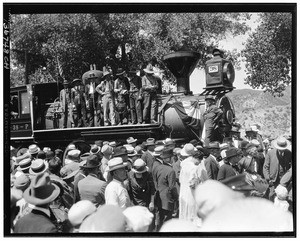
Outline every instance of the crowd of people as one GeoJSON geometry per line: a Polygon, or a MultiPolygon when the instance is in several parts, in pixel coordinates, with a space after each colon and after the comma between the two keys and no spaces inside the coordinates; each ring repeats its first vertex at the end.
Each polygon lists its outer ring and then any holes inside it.
{"type": "Polygon", "coordinates": [[[169,138],[162,141],[151,138],[139,140],[129,136],[124,144],[113,141],[96,141],[92,144],[89,152],[84,153],[74,144],[69,144],[65,150],[41,147],[36,144],[17,150],[11,149],[11,207],[10,227],[11,233],[46,233],[145,232],[193,232],[244,231],[253,232],[262,231],[281,232],[293,230],[292,160],[291,143],[287,138],[280,136],[267,145],[254,139],[235,142],[211,142],[204,146],[202,141],[192,140],[185,143],[177,143],[169,138]]]}
{"type": "Polygon", "coordinates": [[[63,83],[64,87],[60,92],[60,102],[63,118],[63,128],[68,127],[68,123],[71,123],[71,127],[77,127],[110,126],[128,124],[134,124],[157,123],[157,94],[162,93],[162,81],[160,75],[160,70],[156,67],[149,63],[146,67],[140,71],[133,69],[126,71],[119,67],[114,77],[110,68],[105,68],[99,84],[98,76],[91,74],[87,79],[84,84],[82,80],[77,78],[70,82],[66,80],[63,83]]]}

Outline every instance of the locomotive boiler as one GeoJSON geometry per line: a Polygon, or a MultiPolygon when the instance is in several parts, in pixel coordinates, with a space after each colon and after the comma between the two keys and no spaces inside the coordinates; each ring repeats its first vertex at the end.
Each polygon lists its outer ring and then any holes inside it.
{"type": "MultiPolygon", "coordinates": [[[[157,123],[151,124],[108,126],[80,127],[72,127],[62,128],[63,118],[58,98],[62,85],[54,83],[32,84],[25,86],[11,88],[11,129],[10,133],[11,137],[11,145],[16,147],[34,142],[51,146],[65,146],[72,141],[77,140],[81,140],[91,144],[96,140],[118,140],[118,142],[125,142],[129,135],[141,141],[153,136],[156,140],[162,140],[170,137],[178,142],[183,142],[187,140],[194,139],[203,140],[204,126],[203,114],[205,110],[205,95],[209,94],[215,96],[217,106],[223,110],[223,115],[216,130],[215,139],[221,141],[225,136],[230,136],[230,132],[235,119],[235,113],[233,104],[226,94],[234,89],[232,84],[234,80],[234,70],[231,62],[214,52],[214,57],[206,63],[205,69],[206,73],[206,80],[199,79],[199,81],[206,81],[206,87],[201,94],[195,95],[190,91],[190,83],[189,78],[196,66],[200,57],[199,53],[192,51],[177,51],[166,55],[162,58],[163,62],[173,75],[176,80],[177,88],[176,92],[169,94],[162,94],[158,95],[158,114],[157,123]]],[[[102,72],[97,70],[95,67],[82,76],[83,83],[86,83],[86,77],[95,74],[95,78],[99,83],[102,72]]]]}

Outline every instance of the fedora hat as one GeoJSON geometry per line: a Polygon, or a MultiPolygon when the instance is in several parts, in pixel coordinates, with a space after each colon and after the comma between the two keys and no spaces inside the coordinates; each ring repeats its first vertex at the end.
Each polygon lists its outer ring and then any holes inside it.
{"type": "Polygon", "coordinates": [[[45,160],[41,159],[36,159],[34,160],[33,160],[30,167],[29,172],[32,175],[37,175],[43,173],[48,170],[49,164],[45,160]]]}
{"type": "Polygon", "coordinates": [[[88,200],[81,200],[76,203],[72,205],[68,213],[68,218],[71,224],[75,227],[81,224],[85,218],[92,214],[93,213],[97,210],[96,206],[90,201],[88,200]]]}
{"type": "Polygon", "coordinates": [[[239,149],[234,147],[230,147],[225,153],[226,153],[226,159],[240,155],[239,149]]]}
{"type": "Polygon", "coordinates": [[[40,150],[37,154],[36,158],[41,159],[46,159],[46,153],[42,150],[40,150]]]}
{"type": "Polygon", "coordinates": [[[125,147],[127,151],[127,155],[130,157],[137,155],[137,152],[133,146],[129,145],[124,145],[124,147],[125,147]]]}
{"type": "Polygon", "coordinates": [[[249,142],[244,140],[245,141],[241,141],[239,144],[239,148],[242,150],[244,150],[246,147],[248,143],[249,145],[249,142]]]}
{"type": "Polygon", "coordinates": [[[27,202],[34,205],[44,205],[49,203],[53,201],[59,196],[60,192],[60,188],[55,184],[51,182],[50,177],[48,173],[43,173],[36,175],[32,180],[30,186],[24,192],[23,196],[26,202],[27,202]]]}
{"type": "Polygon", "coordinates": [[[173,148],[164,148],[160,157],[163,159],[165,159],[173,156],[173,148]]]}
{"type": "Polygon", "coordinates": [[[175,145],[174,139],[173,141],[171,138],[165,138],[167,139],[163,141],[164,145],[167,146],[171,146],[175,145]]]}
{"type": "Polygon", "coordinates": [[[189,156],[193,156],[196,153],[197,149],[198,148],[195,148],[193,144],[190,143],[186,143],[188,144],[185,144],[180,153],[182,157],[183,156],[185,157],[189,156]]]}
{"type": "Polygon", "coordinates": [[[28,153],[24,153],[23,155],[19,156],[16,157],[15,162],[16,160],[16,165],[20,165],[18,164],[23,160],[31,157],[32,156],[28,153]]]}
{"type": "Polygon", "coordinates": [[[32,162],[30,158],[27,158],[23,159],[23,160],[19,162],[19,166],[17,168],[18,171],[22,171],[26,170],[30,168],[32,162]]]}
{"type": "Polygon", "coordinates": [[[162,145],[155,147],[153,154],[153,156],[160,156],[162,153],[165,147],[162,145]]]}
{"type": "Polygon", "coordinates": [[[46,158],[44,159],[48,160],[55,157],[55,153],[52,151],[50,151],[46,153],[46,158]]]}
{"type": "Polygon", "coordinates": [[[102,146],[104,147],[101,148],[101,152],[105,155],[111,155],[113,152],[113,147],[109,146],[111,145],[106,144],[102,146]]]}
{"type": "Polygon", "coordinates": [[[109,142],[109,145],[112,147],[116,147],[117,145],[116,141],[111,141],[113,142],[109,142]]]}
{"type": "Polygon", "coordinates": [[[69,164],[64,166],[60,169],[60,174],[63,180],[65,180],[69,179],[77,174],[80,168],[80,163],[74,162],[73,162],[69,164]]]}
{"type": "Polygon", "coordinates": [[[151,146],[155,145],[155,139],[153,138],[148,138],[146,141],[145,145],[147,146],[151,146]]]}
{"type": "Polygon", "coordinates": [[[90,154],[98,154],[101,150],[101,148],[97,145],[96,144],[92,146],[90,152],[90,154]]]}
{"type": "Polygon", "coordinates": [[[14,187],[17,189],[21,189],[19,190],[25,191],[29,186],[31,181],[28,175],[24,174],[22,174],[16,178],[14,182],[14,187]]]}
{"type": "Polygon", "coordinates": [[[103,72],[103,75],[101,79],[104,80],[107,76],[111,75],[111,73],[109,70],[108,72],[106,68],[103,72]]]}
{"type": "Polygon", "coordinates": [[[291,144],[290,141],[289,141],[284,137],[283,136],[279,136],[278,138],[272,141],[272,146],[277,149],[280,150],[284,150],[289,148],[291,144]]]}
{"type": "Polygon", "coordinates": [[[136,160],[135,161],[133,165],[132,171],[135,173],[137,173],[141,174],[146,172],[150,170],[149,169],[146,165],[146,164],[143,159],[139,158],[136,160]]]}
{"type": "Polygon", "coordinates": [[[113,153],[113,157],[118,157],[123,155],[127,155],[128,154],[127,151],[126,147],[122,146],[117,146],[119,147],[116,147],[113,153]]]}
{"type": "Polygon", "coordinates": [[[117,71],[116,76],[119,76],[124,74],[125,72],[126,71],[121,68],[118,68],[117,71]]]}
{"type": "Polygon", "coordinates": [[[71,83],[72,87],[73,86],[77,84],[83,85],[82,81],[80,80],[82,79],[75,78],[71,83]]]}
{"type": "Polygon", "coordinates": [[[66,164],[70,163],[70,161],[79,161],[81,151],[77,149],[73,149],[75,150],[70,150],[67,155],[66,160],[65,159],[66,164]]]}
{"type": "Polygon", "coordinates": [[[132,138],[134,137],[130,137],[126,140],[128,144],[129,144],[133,143],[137,141],[137,139],[132,138]]]}
{"type": "Polygon", "coordinates": [[[123,163],[123,161],[121,157],[116,157],[112,158],[112,159],[108,161],[108,171],[111,171],[116,170],[121,168],[125,168],[127,165],[127,163],[123,163]]]}
{"type": "Polygon", "coordinates": [[[37,154],[40,150],[40,148],[35,144],[33,144],[29,146],[28,149],[28,153],[32,155],[33,154],[37,154]]]}
{"type": "Polygon", "coordinates": [[[64,85],[69,85],[69,84],[68,80],[64,79],[63,84],[64,85]]]}
{"type": "Polygon", "coordinates": [[[100,166],[100,163],[98,157],[95,155],[90,155],[87,159],[85,164],[81,167],[85,168],[90,169],[96,168],[100,166]]]}
{"type": "Polygon", "coordinates": [[[145,73],[150,74],[154,74],[154,70],[152,64],[148,64],[145,69],[143,69],[145,73]]]}
{"type": "Polygon", "coordinates": [[[253,147],[258,147],[258,146],[251,142],[249,143],[245,146],[245,150],[247,150],[253,147]]]}
{"type": "Polygon", "coordinates": [[[224,143],[220,144],[219,148],[220,146],[220,151],[224,150],[229,148],[229,147],[228,143],[224,143]]]}

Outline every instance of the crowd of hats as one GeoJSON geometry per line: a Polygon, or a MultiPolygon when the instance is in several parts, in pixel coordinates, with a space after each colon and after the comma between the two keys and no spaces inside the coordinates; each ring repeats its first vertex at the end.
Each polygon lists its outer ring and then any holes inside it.
{"type": "MultiPolygon", "coordinates": [[[[88,170],[98,168],[102,164],[99,155],[109,157],[107,171],[112,172],[118,169],[130,166],[132,173],[141,174],[149,171],[147,164],[141,157],[146,150],[151,148],[153,156],[159,159],[164,160],[177,155],[185,158],[193,156],[198,152],[203,153],[204,157],[208,157],[213,150],[219,150],[222,161],[232,160],[241,155],[243,150],[247,150],[262,145],[257,140],[245,141],[240,141],[238,147],[231,146],[227,143],[212,142],[204,148],[201,141],[193,140],[179,146],[171,137],[161,141],[150,138],[141,143],[133,137],[129,137],[123,145],[115,141],[95,141],[91,146],[89,152],[82,153],[75,144],[69,144],[65,151],[58,149],[52,150],[48,147],[41,148],[36,144],[29,145],[28,148],[19,148],[14,159],[15,169],[11,192],[11,206],[15,205],[17,201],[23,198],[29,203],[37,206],[47,204],[55,200],[61,193],[60,187],[50,179],[49,169],[51,174],[57,168],[61,178],[66,181],[73,177],[82,169],[88,170]],[[128,161],[124,162],[123,156],[128,156],[128,161]]],[[[136,206],[122,210],[115,206],[103,205],[98,208],[88,200],[81,200],[73,205],[68,212],[68,220],[78,232],[124,232],[128,231],[139,232],[146,232],[153,219],[153,215],[147,208],[136,206]]],[[[253,190],[253,185],[249,185],[250,180],[244,173],[220,182],[212,182],[208,181],[207,185],[201,185],[196,188],[196,194],[195,198],[198,204],[204,203],[208,199],[213,201],[213,208],[221,207],[225,197],[229,200],[241,199],[241,194],[234,191],[246,191],[253,190]]],[[[173,222],[168,222],[163,226],[162,231],[169,231],[174,229],[186,231],[198,230],[195,226],[179,220],[173,220],[173,222]]],[[[281,150],[289,148],[291,144],[285,137],[279,137],[272,142],[271,147],[281,150]]],[[[287,195],[287,190],[279,186],[275,191],[280,198],[284,199],[287,195]]],[[[210,226],[206,223],[205,229],[210,230],[210,226]]],[[[259,188],[265,189],[264,182],[259,188]]],[[[207,216],[211,210],[202,215],[207,216]]]]}

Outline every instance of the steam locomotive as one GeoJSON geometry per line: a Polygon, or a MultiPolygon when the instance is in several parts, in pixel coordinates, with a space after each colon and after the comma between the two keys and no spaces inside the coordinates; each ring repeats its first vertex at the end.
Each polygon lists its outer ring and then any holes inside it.
{"type": "MultiPolygon", "coordinates": [[[[216,131],[216,139],[221,141],[223,138],[231,135],[231,129],[235,120],[235,112],[233,104],[226,94],[234,89],[233,85],[234,77],[234,69],[231,62],[216,54],[214,57],[206,62],[205,70],[206,74],[206,87],[202,93],[198,95],[193,95],[190,89],[189,77],[198,63],[200,56],[198,52],[182,50],[168,54],[163,57],[163,61],[165,65],[176,78],[178,92],[166,95],[162,94],[158,95],[158,116],[157,123],[153,124],[109,126],[81,127],[71,128],[62,128],[63,118],[59,102],[59,91],[63,88],[61,84],[53,83],[32,84],[11,88],[10,92],[11,102],[10,106],[11,120],[10,140],[12,146],[17,147],[35,142],[40,144],[54,147],[61,146],[65,146],[69,143],[75,140],[81,140],[88,143],[93,143],[96,139],[125,141],[130,136],[142,140],[153,136],[156,140],[162,140],[170,137],[178,142],[183,142],[189,139],[203,139],[204,125],[204,121],[202,116],[205,110],[205,95],[209,94],[215,96],[217,106],[223,110],[223,115],[216,131]]],[[[99,71],[94,69],[87,72],[82,77],[84,84],[88,74],[99,75],[99,71]]]]}

